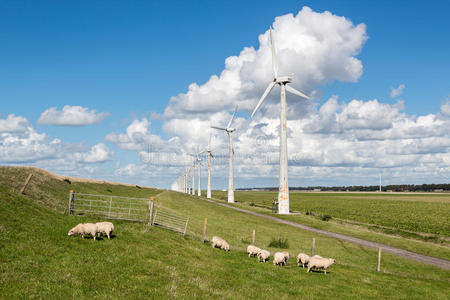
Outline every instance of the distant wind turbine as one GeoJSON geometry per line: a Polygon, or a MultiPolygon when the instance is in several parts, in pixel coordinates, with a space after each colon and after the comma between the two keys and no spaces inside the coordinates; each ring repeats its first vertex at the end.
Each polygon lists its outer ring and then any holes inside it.
{"type": "Polygon", "coordinates": [[[207,198],[210,199],[211,197],[211,158],[213,158],[211,146],[211,134],[210,132],[209,142],[207,148],[200,153],[201,154],[206,152],[208,156],[208,176],[207,181],[208,179],[207,192],[207,198]]]}
{"type": "Polygon", "coordinates": [[[192,195],[195,195],[195,160],[192,167],[193,170],[192,173],[192,195]]]}
{"type": "Polygon", "coordinates": [[[199,156],[198,155],[200,154],[197,154],[196,163],[197,161],[198,175],[198,188],[197,192],[198,192],[197,194],[200,198],[201,194],[201,160],[199,156]]]}
{"type": "Polygon", "coordinates": [[[279,160],[280,164],[279,171],[279,183],[278,206],[278,214],[289,214],[289,198],[288,175],[287,137],[286,105],[286,90],[291,93],[307,99],[309,99],[309,97],[286,84],[292,82],[292,78],[288,76],[278,76],[278,67],[277,63],[273,37],[272,36],[272,28],[270,28],[270,38],[272,54],[272,63],[274,78],[272,82],[270,82],[255,108],[252,114],[252,118],[272,89],[277,84],[281,86],[280,100],[280,152],[280,156],[279,160]]]}
{"type": "Polygon", "coordinates": [[[235,109],[235,110],[229,122],[225,128],[221,127],[213,126],[210,127],[212,128],[220,130],[224,130],[228,135],[229,141],[229,168],[228,189],[228,202],[230,203],[234,203],[234,197],[233,176],[233,155],[234,153],[232,145],[232,134],[235,130],[236,129],[231,127],[231,126],[236,114],[238,107],[237,105],[235,109]]]}

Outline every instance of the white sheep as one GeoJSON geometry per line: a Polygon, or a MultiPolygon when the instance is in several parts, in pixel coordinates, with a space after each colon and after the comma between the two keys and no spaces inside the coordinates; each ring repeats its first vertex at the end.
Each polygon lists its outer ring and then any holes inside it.
{"type": "Polygon", "coordinates": [[[315,257],[311,257],[309,261],[308,266],[307,272],[311,272],[309,271],[314,268],[317,269],[324,269],[325,274],[328,267],[335,263],[335,259],[329,258],[315,257]]]}
{"type": "Polygon", "coordinates": [[[297,263],[299,267],[301,263],[302,264],[302,268],[306,267],[305,266],[306,263],[307,265],[310,259],[310,255],[309,257],[308,255],[303,253],[299,253],[297,257],[297,263]]]}
{"type": "Polygon", "coordinates": [[[212,239],[211,243],[213,248],[217,248],[216,247],[226,251],[229,251],[230,249],[230,247],[228,243],[223,239],[219,237],[215,236],[212,239]]]}
{"type": "Polygon", "coordinates": [[[109,222],[99,222],[95,224],[97,225],[97,232],[101,235],[102,233],[107,235],[109,240],[112,232],[113,232],[114,228],[114,227],[113,223],[109,222]]]}
{"type": "Polygon", "coordinates": [[[258,260],[258,262],[266,262],[268,261],[270,257],[270,253],[269,251],[260,249],[257,254],[258,260]]]}
{"type": "Polygon", "coordinates": [[[253,245],[249,245],[247,248],[247,252],[249,257],[253,256],[257,256],[258,253],[261,249],[253,245]]]}
{"type": "Polygon", "coordinates": [[[290,257],[290,254],[287,252],[282,252],[282,253],[285,257],[285,263],[287,264],[288,261],[290,257]]]}
{"type": "Polygon", "coordinates": [[[274,255],[273,264],[276,265],[280,265],[285,266],[287,261],[285,253],[280,252],[276,252],[274,255]]]}
{"type": "Polygon", "coordinates": [[[79,224],[73,228],[68,232],[68,236],[75,235],[81,235],[83,239],[85,235],[90,234],[96,241],[96,235],[98,231],[97,229],[97,225],[92,223],[81,223],[79,224]]]}

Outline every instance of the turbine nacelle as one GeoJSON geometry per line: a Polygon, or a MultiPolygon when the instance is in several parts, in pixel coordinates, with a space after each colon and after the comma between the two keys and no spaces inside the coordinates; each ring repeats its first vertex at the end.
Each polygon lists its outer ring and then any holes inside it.
{"type": "Polygon", "coordinates": [[[279,84],[284,84],[292,82],[292,77],[288,76],[282,76],[280,77],[274,78],[274,80],[273,81],[279,84]]]}

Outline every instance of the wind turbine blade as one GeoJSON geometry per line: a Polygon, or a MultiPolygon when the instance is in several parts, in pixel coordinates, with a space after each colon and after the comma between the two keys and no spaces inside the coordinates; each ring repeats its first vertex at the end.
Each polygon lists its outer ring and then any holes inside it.
{"type": "Polygon", "coordinates": [[[274,75],[275,78],[279,77],[278,76],[278,68],[275,51],[273,36],[272,32],[272,28],[270,28],[270,40],[271,44],[272,58],[272,63],[274,75]]]}
{"type": "Polygon", "coordinates": [[[272,81],[267,87],[264,93],[260,99],[251,116],[252,118],[256,112],[259,108],[265,99],[272,89],[276,83],[275,81],[272,81]]]}
{"type": "Polygon", "coordinates": [[[225,130],[226,132],[226,128],[214,126],[212,126],[210,127],[216,129],[221,130],[225,130]]]}
{"type": "Polygon", "coordinates": [[[285,85],[286,90],[291,93],[307,99],[309,100],[310,98],[301,92],[288,85],[285,85]]]}
{"type": "Polygon", "coordinates": [[[233,121],[237,111],[238,107],[239,106],[236,106],[233,114],[232,117],[229,122],[227,126],[227,128],[231,128],[230,127],[232,123],[232,121],[233,121]]]}

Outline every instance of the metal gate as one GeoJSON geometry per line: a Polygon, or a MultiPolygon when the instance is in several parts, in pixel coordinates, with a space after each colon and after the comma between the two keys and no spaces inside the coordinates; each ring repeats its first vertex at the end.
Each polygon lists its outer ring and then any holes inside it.
{"type": "Polygon", "coordinates": [[[105,217],[111,219],[116,219],[152,223],[152,217],[153,203],[152,199],[127,197],[104,195],[77,193],[71,191],[69,199],[69,214],[78,215],[96,215],[105,217]]]}
{"type": "Polygon", "coordinates": [[[185,235],[188,223],[188,218],[171,213],[160,208],[156,208],[153,220],[153,225],[156,225],[164,227],[168,229],[176,231],[181,233],[185,235]]]}

